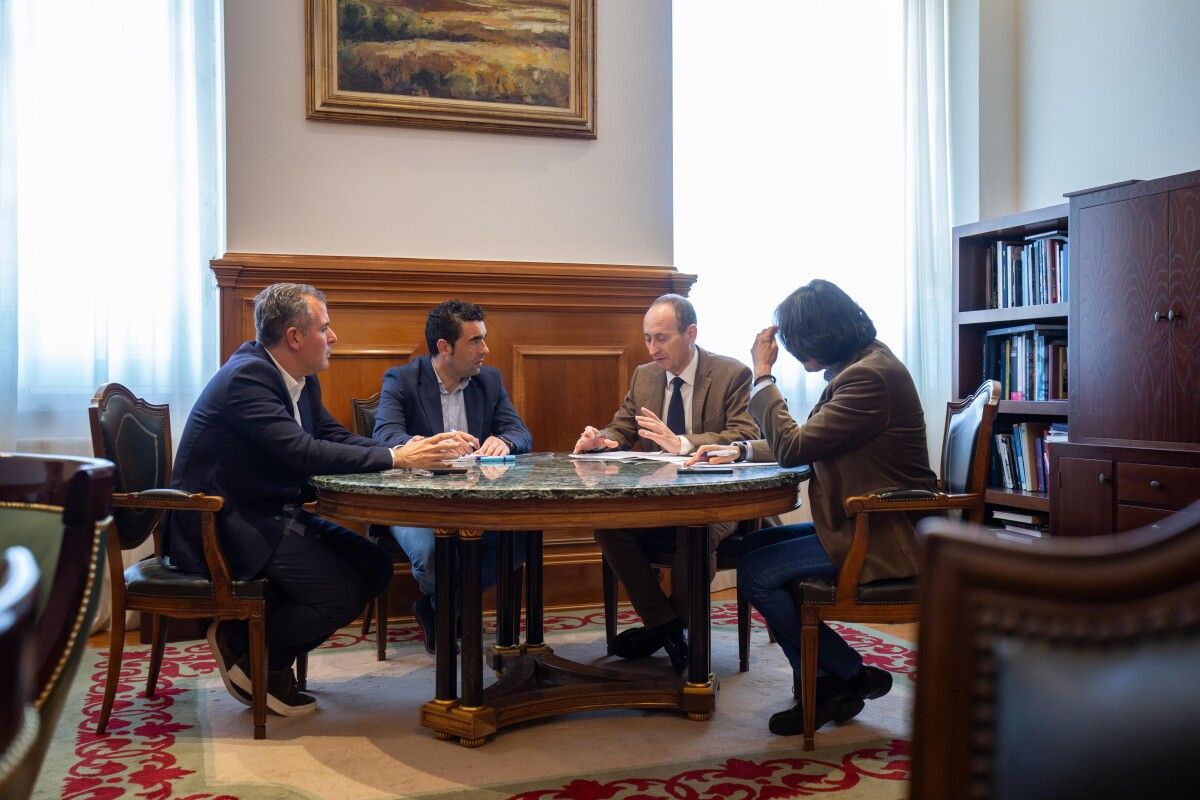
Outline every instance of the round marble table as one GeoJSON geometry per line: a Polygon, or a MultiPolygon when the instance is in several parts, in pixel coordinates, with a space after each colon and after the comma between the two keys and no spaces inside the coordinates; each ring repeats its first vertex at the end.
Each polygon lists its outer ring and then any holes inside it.
{"type": "MultiPolygon", "coordinates": [[[[458,738],[463,745],[478,746],[499,728],[540,717],[584,709],[614,707],[675,708],[695,719],[708,719],[715,706],[717,683],[710,670],[709,576],[705,524],[782,514],[798,505],[798,485],[807,471],[767,467],[741,468],[730,474],[679,474],[676,464],[648,461],[623,462],[579,460],[564,454],[538,453],[518,457],[507,465],[472,465],[464,475],[433,475],[420,470],[314,477],[318,513],[373,523],[433,527],[437,532],[436,562],[438,602],[437,637],[440,642],[453,641],[453,541],[460,539],[462,592],[462,692],[460,696],[452,647],[438,647],[436,698],[421,708],[421,722],[442,738],[458,738]],[[636,528],[686,525],[696,534],[689,537],[689,665],[685,678],[655,677],[578,664],[555,656],[542,639],[541,530],[549,528],[636,528]],[[508,570],[500,570],[497,644],[491,650],[491,664],[502,677],[483,691],[479,543],[483,530],[528,531],[526,642],[518,642],[519,624],[510,616],[512,583],[508,570]]],[[[511,537],[501,537],[501,561],[512,552],[511,537]]]]}

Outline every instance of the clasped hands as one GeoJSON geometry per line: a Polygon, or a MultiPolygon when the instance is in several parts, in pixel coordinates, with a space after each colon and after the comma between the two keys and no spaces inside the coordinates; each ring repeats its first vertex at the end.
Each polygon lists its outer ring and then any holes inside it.
{"type": "MultiPolygon", "coordinates": [[[[665,452],[678,454],[682,448],[682,441],[680,436],[671,431],[665,423],[649,409],[642,407],[639,414],[635,416],[638,426],[638,435],[655,443],[665,452]]],[[[618,448],[620,443],[602,436],[600,431],[591,426],[586,426],[573,449],[573,454],[618,448]]]]}
{"type": "Polygon", "coordinates": [[[414,436],[402,445],[391,448],[394,468],[412,469],[418,468],[429,469],[449,467],[454,459],[474,453],[484,456],[501,456],[509,454],[510,448],[503,440],[495,436],[488,437],[481,445],[476,437],[464,431],[448,431],[427,437],[414,436]]]}

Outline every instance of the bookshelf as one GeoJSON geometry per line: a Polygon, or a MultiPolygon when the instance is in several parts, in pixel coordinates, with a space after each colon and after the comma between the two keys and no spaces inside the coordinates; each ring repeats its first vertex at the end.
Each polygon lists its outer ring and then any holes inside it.
{"type": "MultiPolygon", "coordinates": [[[[1028,303],[996,308],[989,307],[989,296],[999,294],[1001,305],[1005,302],[1003,283],[996,274],[1010,275],[998,267],[1004,248],[1038,240],[1054,232],[1068,232],[1069,204],[1063,204],[956,227],[953,231],[954,277],[953,295],[955,299],[952,336],[954,393],[958,398],[971,394],[984,378],[985,344],[988,332],[1027,326],[1040,326],[1044,329],[1069,327],[1069,302],[1043,302],[1059,297],[1059,290],[1046,291],[1044,281],[1042,290],[1021,292],[1017,281],[1017,303],[1026,299],[1028,303]]],[[[1013,425],[1024,422],[1047,423],[1068,421],[1068,399],[1011,399],[1011,395],[1004,395],[999,405],[995,428],[996,433],[1011,432],[1013,425]]],[[[989,509],[1007,509],[1049,515],[1050,505],[1047,492],[1005,488],[991,477],[985,499],[989,509]]],[[[1021,393],[1023,397],[1055,393],[1039,382],[1039,390],[1021,393]]],[[[1014,291],[1010,281],[1007,292],[1014,291]]],[[[1000,378],[995,373],[985,377],[1000,378]]]]}

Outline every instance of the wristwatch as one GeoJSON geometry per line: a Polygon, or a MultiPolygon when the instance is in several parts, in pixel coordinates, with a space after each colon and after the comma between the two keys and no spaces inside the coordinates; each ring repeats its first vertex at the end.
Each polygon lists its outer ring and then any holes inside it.
{"type": "Polygon", "coordinates": [[[747,460],[750,453],[750,443],[744,440],[740,440],[732,442],[732,446],[736,448],[738,452],[738,454],[735,461],[742,462],[747,460]]]}
{"type": "Polygon", "coordinates": [[[753,385],[757,386],[758,384],[768,380],[774,385],[777,381],[776,377],[772,374],[768,373],[769,374],[762,375],[755,378],[753,385]]]}

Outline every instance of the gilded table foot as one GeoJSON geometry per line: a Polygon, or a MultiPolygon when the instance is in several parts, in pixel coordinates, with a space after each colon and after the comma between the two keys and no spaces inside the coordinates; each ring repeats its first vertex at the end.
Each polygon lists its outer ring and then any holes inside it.
{"type": "Polygon", "coordinates": [[[459,739],[464,746],[477,747],[483,744],[488,736],[497,731],[495,710],[488,706],[470,707],[460,705],[457,701],[442,701],[434,700],[423,705],[420,710],[420,724],[433,729],[435,737],[440,740],[459,739]]]}
{"type": "Polygon", "coordinates": [[[707,681],[701,683],[685,682],[682,691],[682,709],[687,715],[689,720],[698,721],[704,721],[710,719],[715,708],[716,696],[719,686],[719,682],[714,673],[709,673],[707,681]]]}

